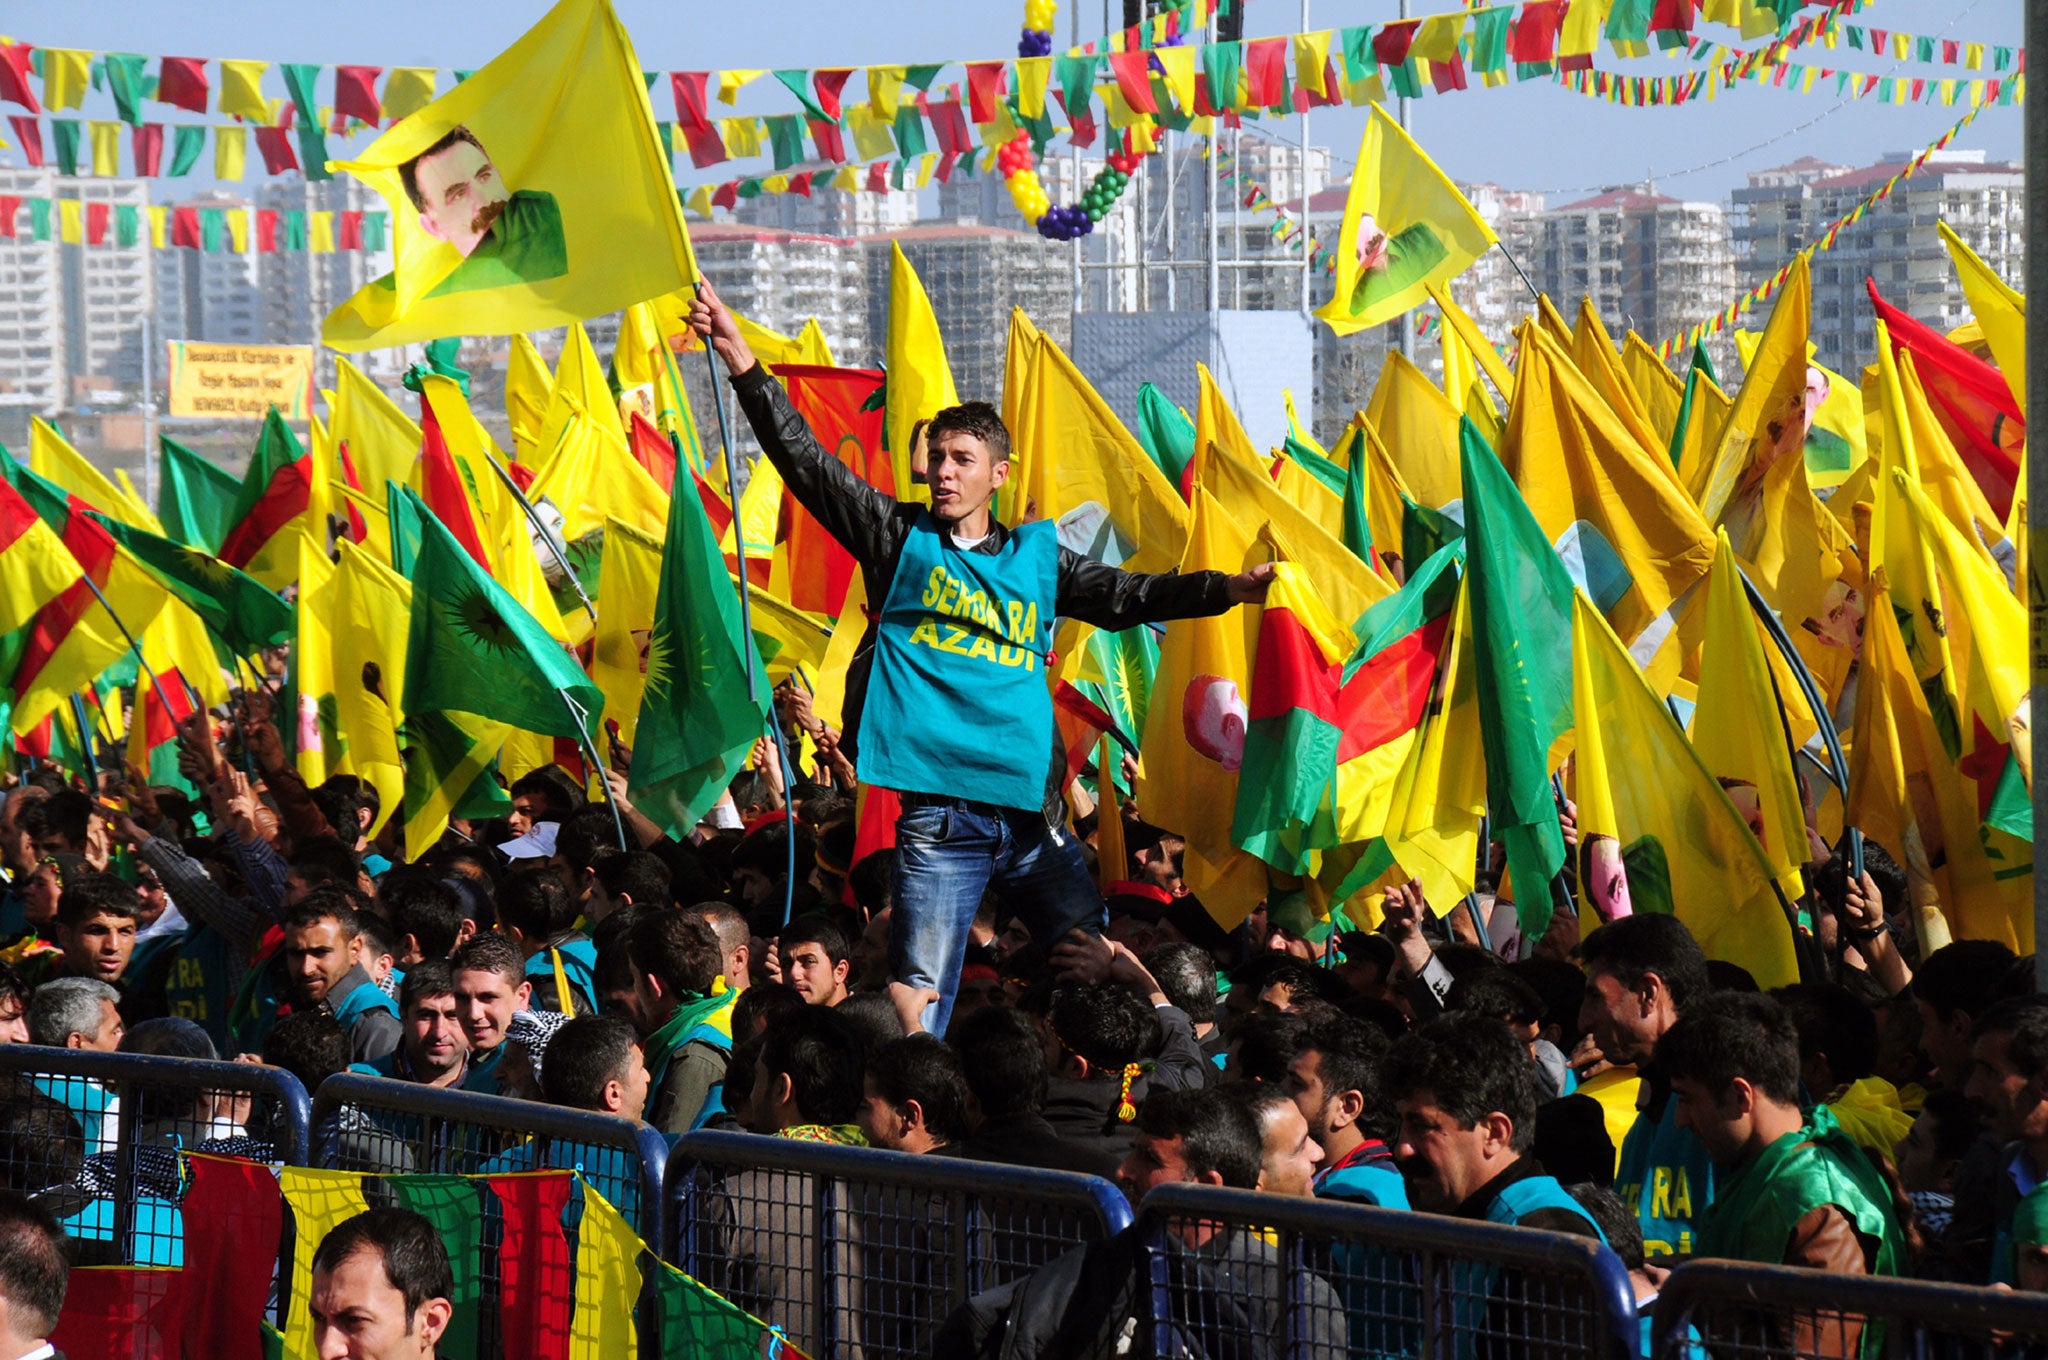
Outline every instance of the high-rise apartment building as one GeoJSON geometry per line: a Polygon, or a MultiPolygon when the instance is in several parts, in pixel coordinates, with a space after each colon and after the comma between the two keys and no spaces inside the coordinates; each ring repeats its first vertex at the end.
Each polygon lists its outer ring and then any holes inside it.
{"type": "Polygon", "coordinates": [[[135,401],[143,387],[143,322],[152,313],[155,283],[148,219],[149,189],[145,179],[58,177],[54,180],[57,199],[80,201],[91,215],[106,214],[100,243],[59,248],[65,295],[65,338],[72,401],[135,401]]]}
{"type": "Polygon", "coordinates": [[[1000,401],[1009,318],[1013,308],[1021,308],[1042,331],[1064,348],[1070,344],[1073,291],[1071,249],[1031,232],[984,226],[933,224],[864,239],[868,332],[877,351],[886,335],[891,245],[899,245],[922,281],[941,330],[955,386],[963,400],[1000,401]]]}
{"type": "Polygon", "coordinates": [[[1617,341],[1630,328],[1654,345],[1722,308],[1735,294],[1735,273],[1726,214],[1718,204],[1683,201],[1645,189],[1617,188],[1535,214],[1526,221],[1526,253],[1520,254],[1523,267],[1569,319],[1587,296],[1617,341]]]}
{"type": "MultiPolygon", "coordinates": [[[[29,414],[54,414],[67,403],[69,373],[64,280],[57,235],[53,230],[45,240],[36,239],[27,205],[20,206],[11,236],[0,237],[0,410],[8,411],[7,430],[17,437],[29,414]]],[[[0,168],[0,195],[22,199],[53,198],[56,176],[49,170],[0,168]]]]}
{"type": "MultiPolygon", "coordinates": [[[[1811,336],[1822,364],[1852,374],[1875,357],[1875,338],[1866,280],[1874,280],[1885,299],[1922,321],[1946,331],[1971,315],[1936,227],[1944,220],[2011,285],[2021,286],[2025,221],[2024,177],[2021,165],[1990,161],[1984,151],[1951,149],[1941,152],[1838,236],[1833,249],[1814,257],[1811,336]]],[[[1809,158],[1749,176],[1749,185],[1734,191],[1735,244],[1745,289],[1765,280],[1909,163],[1909,153],[1890,153],[1876,164],[1854,169],[1809,158]]]]}

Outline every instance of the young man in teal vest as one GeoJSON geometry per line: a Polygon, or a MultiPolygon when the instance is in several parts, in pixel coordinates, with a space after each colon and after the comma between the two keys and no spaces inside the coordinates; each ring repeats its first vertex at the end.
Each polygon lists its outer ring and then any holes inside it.
{"type": "Polygon", "coordinates": [[[710,1118],[725,1111],[724,1091],[733,1043],[731,1014],[740,992],[725,986],[721,974],[725,954],[710,923],[693,911],[654,910],[635,919],[626,933],[626,949],[633,978],[634,1008],[645,1035],[643,1045],[650,1085],[646,1120],[666,1133],[678,1135],[703,1127],[710,1118]]]}
{"type": "Polygon", "coordinates": [[[1064,811],[1065,759],[1056,736],[1047,673],[1056,618],[1071,617],[1111,631],[1176,618],[1221,614],[1234,604],[1263,600],[1273,572],[1270,563],[1240,573],[1130,574],[1061,546],[1055,524],[1037,520],[1008,530],[992,514],[992,500],[1009,475],[1009,435],[994,407],[972,402],[938,412],[927,427],[929,507],[898,501],[869,485],[822,446],[772,376],[756,361],[731,315],[707,286],[692,304],[689,323],[720,355],[757,439],[795,497],[862,565],[870,616],[847,677],[843,750],[854,759],[862,781],[902,792],[889,959],[893,993],[908,1023],[942,1034],[950,1014],[971,921],[988,886],[996,886],[1044,951],[1074,928],[1100,934],[1105,911],[1064,811]]]}
{"type": "Polygon", "coordinates": [[[1288,1072],[1287,1089],[1305,1118],[1312,1138],[1323,1148],[1324,1159],[1313,1181],[1314,1195],[1386,1208],[1408,1208],[1406,1185],[1387,1144],[1395,1123],[1394,1110],[1384,1094],[1383,1072],[1387,1040],[1376,1026],[1346,1017],[1320,1020],[1306,1033],[1288,1072]]]}
{"type": "MultiPolygon", "coordinates": [[[[1775,1265],[1801,1266],[1847,1275],[1894,1275],[1908,1267],[1893,1187],[1876,1163],[1842,1131],[1825,1104],[1801,1111],[1798,1029],[1781,1003],[1769,996],[1721,992],[1693,1008],[1662,1038],[1658,1059],[1668,1074],[1679,1125],[1694,1131],[1712,1156],[1720,1176],[1716,1199],[1701,1222],[1696,1254],[1775,1265]]],[[[1799,1312],[1771,1349],[1803,1355],[1857,1355],[1863,1341],[1861,1317],[1799,1312]]]]}
{"type": "Polygon", "coordinates": [[[1588,977],[1579,1021],[1607,1063],[1634,1067],[1641,1078],[1637,1115],[1623,1143],[1613,1189],[1637,1215],[1649,1259],[1695,1255],[1698,1226],[1715,1195],[1714,1164],[1697,1134],[1679,1124],[1661,1054],[1661,1039],[1709,988],[1706,959],[1688,928],[1674,916],[1639,912],[1597,928],[1583,939],[1579,953],[1588,977]]]}

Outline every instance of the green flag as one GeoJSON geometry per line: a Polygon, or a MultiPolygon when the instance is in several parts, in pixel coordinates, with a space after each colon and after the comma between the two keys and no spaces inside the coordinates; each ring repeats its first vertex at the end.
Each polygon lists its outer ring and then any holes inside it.
{"type": "Polygon", "coordinates": [[[1551,914],[1551,880],[1565,864],[1565,848],[1550,780],[1552,744],[1573,728],[1572,628],[1574,587],[1570,576],[1507,473],[1469,418],[1460,420],[1464,514],[1478,702],[1493,834],[1505,844],[1518,914],[1524,934],[1534,940],[1546,931],[1551,914]]]}
{"type": "Polygon", "coordinates": [[[250,576],[206,552],[135,527],[97,512],[89,512],[147,571],[199,616],[212,634],[234,655],[248,657],[263,649],[284,644],[293,638],[293,607],[250,576]]]}
{"type": "Polygon", "coordinates": [[[233,522],[231,516],[241,488],[237,480],[210,461],[167,437],[161,437],[161,481],[158,497],[158,516],[170,538],[194,548],[217,553],[233,522]]]}
{"type": "Polygon", "coordinates": [[[421,515],[424,511],[420,501],[398,482],[390,480],[387,485],[387,515],[393,568],[401,575],[410,578],[422,540],[421,515]]]}
{"type": "MultiPolygon", "coordinates": [[[[1369,515],[1367,452],[1366,438],[1354,432],[1350,456],[1342,489],[1343,503],[1342,536],[1345,547],[1370,567],[1374,562],[1372,536],[1369,515]]],[[[1419,558],[1406,558],[1419,563],[1419,558]]]]}
{"type": "Polygon", "coordinates": [[[1136,421],[1132,432],[1148,454],[1170,481],[1178,487],[1195,452],[1195,426],[1186,414],[1149,382],[1141,384],[1136,397],[1136,421]]]}
{"type": "Polygon", "coordinates": [[[473,560],[436,516],[405,489],[421,524],[420,546],[411,575],[413,586],[404,700],[408,713],[451,711],[477,715],[535,733],[572,738],[584,735],[562,699],[565,691],[595,724],[603,705],[602,693],[576,662],[515,599],[473,560]]]}
{"type": "Polygon", "coordinates": [[[754,643],[743,628],[740,602],[699,497],[686,494],[671,498],[629,788],[635,805],[678,838],[688,834],[728,785],[768,721],[771,689],[754,643]]]}

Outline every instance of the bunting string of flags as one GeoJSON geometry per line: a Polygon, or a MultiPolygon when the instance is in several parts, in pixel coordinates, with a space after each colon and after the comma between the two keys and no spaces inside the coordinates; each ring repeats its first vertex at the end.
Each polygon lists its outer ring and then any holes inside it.
{"type": "Polygon", "coordinates": [[[388,239],[388,213],[382,210],[319,211],[189,206],[154,206],[0,194],[0,240],[56,241],[65,245],[130,248],[141,245],[145,232],[153,248],[188,248],[205,252],[264,253],[302,251],[321,254],[343,251],[382,252],[388,239]]]}
{"type": "Polygon", "coordinates": [[[1835,247],[1843,231],[1864,217],[1874,206],[1889,197],[1899,185],[1917,173],[1932,157],[1945,148],[1982,112],[1982,106],[1970,108],[1959,120],[1851,209],[1826,227],[1805,250],[1798,253],[1774,274],[1712,316],[1657,345],[1657,356],[1668,361],[1690,349],[1701,338],[1724,331],[1774,296],[1801,262],[1835,247]]]}
{"type": "MultiPolygon", "coordinates": [[[[1545,78],[1624,107],[1664,106],[1712,98],[1741,81],[1808,93],[1830,82],[1838,95],[1890,103],[2013,104],[2024,98],[2025,49],[1844,23],[1872,0],[1835,0],[1797,22],[1761,0],[1726,0],[1702,10],[1629,0],[1586,22],[1559,0],[1534,0],[1385,23],[1228,42],[1189,41],[1213,24],[1218,0],[1189,0],[1140,24],[1054,56],[805,69],[641,72],[652,91],[666,80],[678,116],[657,126],[667,152],[699,169],[767,155],[795,192],[809,192],[818,176],[799,168],[807,159],[827,163],[842,188],[850,167],[863,188],[900,188],[909,175],[943,180],[981,149],[1005,145],[1026,131],[1041,151],[1061,114],[1075,146],[1094,144],[1098,101],[1126,149],[1149,145],[1154,128],[1209,132],[1214,124],[1323,106],[1445,93],[1545,78]],[[1993,74],[1981,78],[1880,76],[1788,62],[1787,56],[1813,46],[1993,74]],[[1600,43],[1622,57],[1683,53],[1698,68],[1666,77],[1595,70],[1600,43]],[[799,102],[800,112],[716,115],[767,74],[799,102]],[[1695,37],[1693,18],[1705,17],[1770,41],[1746,50],[1695,37]],[[865,76],[865,99],[850,98],[855,71],[865,76]],[[965,82],[938,83],[948,67],[965,70],[965,82]]],[[[327,139],[390,124],[432,101],[445,74],[432,68],[309,64],[88,52],[0,42],[0,100],[29,110],[10,119],[28,163],[102,176],[119,174],[124,130],[132,174],[148,177],[192,174],[212,140],[215,179],[241,180],[253,149],[268,173],[327,178],[327,139]],[[235,118],[232,124],[169,124],[145,120],[148,103],[235,118]],[[46,117],[81,107],[89,90],[110,91],[117,119],[46,117]],[[275,64],[288,97],[268,96],[262,85],[275,64]]],[[[750,183],[731,180],[734,198],[750,183]]]]}

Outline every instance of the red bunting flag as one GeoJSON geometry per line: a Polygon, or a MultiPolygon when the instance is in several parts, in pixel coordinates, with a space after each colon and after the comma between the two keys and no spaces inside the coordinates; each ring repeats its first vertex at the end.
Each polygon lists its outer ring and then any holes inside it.
{"type": "MultiPolygon", "coordinates": [[[[275,176],[298,170],[300,166],[295,152],[284,128],[280,127],[259,127],[255,129],[255,141],[265,163],[266,173],[275,176]]],[[[286,106],[286,113],[290,113],[290,106],[286,106]]]]}
{"type": "Polygon", "coordinates": [[[156,99],[164,103],[198,113],[207,113],[210,89],[203,58],[165,57],[161,59],[156,99]]]}
{"type": "Polygon", "coordinates": [[[22,105],[34,115],[43,111],[30,83],[32,48],[25,44],[0,44],[0,98],[22,105]]]}
{"type": "Polygon", "coordinates": [[[160,173],[161,157],[163,142],[163,124],[147,123],[134,127],[132,138],[132,147],[136,175],[144,177],[155,177],[160,173]]]}
{"type": "Polygon", "coordinates": [[[1244,43],[1243,48],[1243,69],[1246,81],[1249,107],[1268,108],[1279,102],[1286,87],[1286,62],[1289,40],[1285,38],[1269,38],[1244,43]]]}
{"type": "Polygon", "coordinates": [[[1409,19],[1384,24],[1372,36],[1372,46],[1375,58],[1380,65],[1390,67],[1400,66],[1408,59],[1408,54],[1421,20],[1409,19]]]}
{"type": "Polygon", "coordinates": [[[840,164],[845,163],[846,157],[842,127],[838,122],[812,118],[807,120],[818,157],[840,164]]]}
{"type": "Polygon", "coordinates": [[[375,83],[384,68],[375,66],[345,65],[335,67],[336,78],[334,106],[337,116],[344,115],[372,125],[382,122],[382,109],[375,83]]]}
{"type": "Polygon", "coordinates": [[[360,210],[348,210],[340,213],[337,222],[337,245],[340,250],[360,250],[363,246],[363,223],[364,213],[360,210]]]}
{"type": "Polygon", "coordinates": [[[941,153],[956,158],[972,151],[971,135],[960,101],[956,99],[929,103],[926,108],[941,153]]]}
{"type": "Polygon", "coordinates": [[[259,253],[274,253],[277,249],[277,232],[279,217],[277,210],[259,209],[256,215],[256,248],[259,253]]]}
{"type": "Polygon", "coordinates": [[[0,239],[14,239],[16,232],[16,221],[22,200],[19,196],[0,195],[0,239]]]}
{"type": "MultiPolygon", "coordinates": [[[[1141,50],[1109,54],[1108,61],[1120,91],[1130,108],[1148,114],[1156,114],[1158,110],[1150,82],[1150,52],[1141,50]]],[[[1252,48],[1257,49],[1261,44],[1255,43],[1252,48]]]]}
{"type": "MultiPolygon", "coordinates": [[[[671,74],[672,91],[676,107],[678,124],[686,129],[701,129],[709,126],[707,94],[708,72],[698,71],[693,72],[679,71],[671,74]]],[[[835,111],[829,107],[825,110],[830,113],[835,111]]]]}
{"type": "Polygon", "coordinates": [[[968,64],[967,68],[971,114],[973,122],[979,125],[995,122],[1002,105],[1002,96],[1005,91],[1005,62],[976,62],[968,64]]]}
{"type": "MultiPolygon", "coordinates": [[[[10,121],[25,158],[30,168],[41,168],[46,164],[40,126],[34,117],[22,115],[10,115],[10,121]]],[[[0,52],[7,50],[0,47],[0,52]]]]}
{"type": "Polygon", "coordinates": [[[560,1221],[571,1189],[569,1174],[550,1175],[512,1175],[490,1178],[487,1182],[502,1206],[503,1224],[499,1261],[503,1349],[505,1360],[545,1360],[566,1353],[569,1339],[573,1284],[568,1243],[560,1221]]]}
{"type": "Polygon", "coordinates": [[[197,209],[192,207],[174,207],[172,211],[170,237],[170,244],[175,247],[202,249],[202,236],[197,209]]]}
{"type": "Polygon", "coordinates": [[[813,87],[819,108],[828,118],[837,121],[842,115],[842,91],[852,73],[851,69],[829,69],[813,72],[813,87]]]}
{"type": "Polygon", "coordinates": [[[109,225],[112,205],[102,200],[85,204],[85,224],[87,243],[96,246],[104,243],[109,225]]]}

